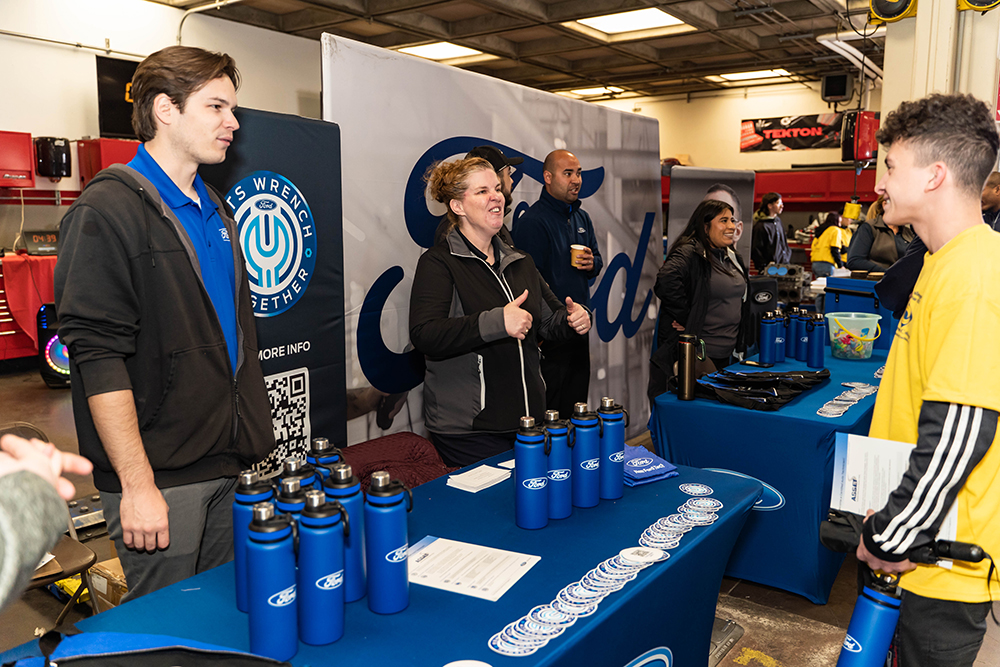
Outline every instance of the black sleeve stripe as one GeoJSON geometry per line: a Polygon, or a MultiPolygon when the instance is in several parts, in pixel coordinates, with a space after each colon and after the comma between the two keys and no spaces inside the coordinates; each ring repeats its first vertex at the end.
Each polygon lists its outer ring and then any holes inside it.
{"type": "Polygon", "coordinates": [[[950,403],[939,439],[934,446],[933,455],[926,471],[921,475],[908,502],[900,513],[895,515],[884,530],[873,538],[886,553],[903,554],[924,529],[941,520],[950,507],[944,508],[945,500],[963,480],[974,450],[982,418],[982,409],[950,403]]]}

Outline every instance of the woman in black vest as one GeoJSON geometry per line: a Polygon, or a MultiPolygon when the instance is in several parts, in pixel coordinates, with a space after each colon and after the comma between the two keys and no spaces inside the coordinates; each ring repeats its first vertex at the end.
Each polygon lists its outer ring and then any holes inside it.
{"type": "Polygon", "coordinates": [[[907,247],[916,235],[909,225],[898,226],[886,223],[883,219],[882,195],[869,208],[865,221],[858,227],[849,249],[846,264],[848,269],[875,272],[883,272],[905,254],[907,247]]]}

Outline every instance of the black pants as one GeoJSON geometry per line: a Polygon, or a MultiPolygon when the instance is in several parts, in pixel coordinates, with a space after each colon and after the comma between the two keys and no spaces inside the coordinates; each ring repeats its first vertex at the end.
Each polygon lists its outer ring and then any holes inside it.
{"type": "MultiPolygon", "coordinates": [[[[578,402],[587,402],[589,389],[590,369],[589,334],[580,336],[576,335],[565,341],[545,341],[542,346],[541,371],[546,384],[546,409],[559,411],[560,419],[568,419],[572,416],[574,404],[578,402]]],[[[533,415],[539,423],[544,419],[544,415],[533,415]]],[[[590,405],[589,409],[594,410],[600,406],[590,405]]]]}
{"type": "Polygon", "coordinates": [[[503,433],[447,434],[429,433],[430,439],[447,467],[464,467],[513,448],[516,432],[503,433]]]}
{"type": "Polygon", "coordinates": [[[900,667],[972,667],[982,644],[986,629],[987,616],[992,603],[964,603],[926,598],[904,590],[902,594],[900,615],[896,639],[900,667]]]}

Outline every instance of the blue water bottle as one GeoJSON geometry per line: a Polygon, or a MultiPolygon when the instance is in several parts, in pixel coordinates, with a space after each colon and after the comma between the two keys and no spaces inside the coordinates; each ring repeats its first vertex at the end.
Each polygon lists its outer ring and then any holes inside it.
{"type": "Polygon", "coordinates": [[[841,652],[836,667],[882,667],[886,661],[886,657],[900,613],[900,599],[869,587],[865,586],[855,605],[841,652]]]}
{"type": "Polygon", "coordinates": [[[548,525],[548,459],[550,444],[547,434],[542,430],[536,428],[535,419],[529,416],[520,418],[520,426],[515,439],[515,515],[516,525],[523,529],[540,529],[548,525]]]}
{"type": "Polygon", "coordinates": [[[327,497],[341,503],[348,515],[351,528],[350,535],[345,536],[345,602],[352,602],[360,599],[366,595],[364,497],[359,480],[353,474],[351,467],[346,464],[335,464],[329,477],[323,485],[327,497]]]}
{"type": "Polygon", "coordinates": [[[571,419],[574,430],[575,443],[572,452],[573,473],[572,502],[574,506],[582,508],[595,507],[599,502],[600,466],[600,445],[597,414],[589,411],[587,404],[583,402],[574,404],[574,413],[571,419]]]}
{"type": "Polygon", "coordinates": [[[822,314],[816,314],[812,320],[807,323],[808,335],[808,352],[807,367],[814,369],[820,369],[824,368],[824,353],[825,351],[824,342],[827,337],[827,331],[825,319],[822,314]]]}
{"type": "Polygon", "coordinates": [[[790,324],[788,316],[780,309],[775,311],[778,327],[775,340],[775,363],[781,363],[785,361],[786,357],[786,342],[790,335],[790,324]]]}
{"type": "Polygon", "coordinates": [[[407,513],[411,512],[413,507],[412,493],[400,480],[390,480],[389,472],[379,471],[372,474],[371,481],[364,508],[366,530],[365,535],[368,583],[368,605],[371,611],[380,614],[394,614],[407,608],[409,601],[408,563],[407,559],[408,545],[407,513]]]}
{"type": "Polygon", "coordinates": [[[330,475],[332,466],[343,461],[342,453],[340,449],[332,445],[327,438],[314,438],[311,442],[310,448],[307,454],[307,463],[313,467],[320,477],[317,480],[317,489],[322,488],[322,483],[330,475]]]}
{"type": "Polygon", "coordinates": [[[811,319],[811,314],[802,308],[798,314],[799,326],[796,348],[795,358],[799,361],[808,361],[808,336],[807,325],[811,319]]]}
{"type": "Polygon", "coordinates": [[[314,468],[304,460],[298,457],[289,457],[284,460],[282,470],[279,474],[279,486],[282,481],[295,479],[298,480],[303,492],[312,488],[320,488],[322,483],[316,484],[317,475],[314,468]]]}
{"type": "Polygon", "coordinates": [[[598,411],[600,424],[599,428],[600,448],[600,483],[599,494],[602,499],[616,499],[622,497],[624,485],[624,437],[628,413],[611,398],[603,397],[598,411]]]}
{"type": "Polygon", "coordinates": [[[276,506],[279,513],[290,515],[296,520],[301,513],[305,506],[305,489],[301,488],[299,479],[293,478],[282,480],[276,498],[276,506]]]}
{"type": "Polygon", "coordinates": [[[764,314],[760,324],[760,343],[759,362],[763,365],[773,365],[775,362],[775,350],[776,340],[778,333],[778,321],[773,311],[769,311],[764,314]]]}
{"type": "Polygon", "coordinates": [[[309,490],[306,494],[306,505],[299,520],[299,540],[297,590],[299,639],[303,642],[312,645],[325,645],[337,641],[344,634],[344,541],[350,530],[349,518],[341,503],[334,501],[328,502],[323,491],[309,490]]]}
{"type": "Polygon", "coordinates": [[[550,449],[548,460],[548,519],[563,519],[572,515],[572,488],[573,480],[572,451],[573,444],[570,440],[570,426],[567,421],[559,419],[559,412],[555,410],[546,410],[544,428],[549,433],[550,449]]]}
{"type": "Polygon", "coordinates": [[[248,530],[247,553],[250,651],[255,654],[281,661],[287,661],[297,653],[298,645],[296,589],[296,567],[291,516],[275,513],[273,504],[265,502],[253,505],[253,519],[248,530]]]}
{"type": "Polygon", "coordinates": [[[274,497],[274,491],[270,483],[260,480],[257,471],[245,471],[240,473],[233,506],[233,532],[236,606],[242,612],[248,612],[247,587],[247,568],[246,564],[247,544],[249,525],[253,518],[253,505],[260,502],[271,502],[274,497]]]}

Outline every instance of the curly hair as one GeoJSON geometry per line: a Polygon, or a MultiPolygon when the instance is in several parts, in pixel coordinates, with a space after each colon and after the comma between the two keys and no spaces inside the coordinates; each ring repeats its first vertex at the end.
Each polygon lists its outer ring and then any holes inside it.
{"type": "Polygon", "coordinates": [[[459,200],[463,198],[468,187],[468,180],[470,175],[478,171],[485,170],[494,171],[493,166],[485,159],[476,157],[432,164],[428,169],[424,177],[428,185],[431,196],[437,201],[448,205],[447,216],[453,227],[458,223],[458,219],[448,203],[452,200],[459,200]]]}
{"type": "Polygon", "coordinates": [[[207,51],[196,47],[170,46],[150,55],[137,66],[131,82],[131,95],[134,102],[131,122],[137,137],[144,142],[152,140],[156,136],[157,128],[153,109],[155,97],[164,92],[183,113],[187,99],[209,82],[222,77],[228,77],[237,90],[240,84],[240,76],[233,58],[227,54],[207,51]]]}
{"type": "Polygon", "coordinates": [[[957,185],[966,193],[979,198],[985,182],[996,164],[1000,142],[990,110],[985,103],[967,94],[933,94],[919,100],[902,102],[896,110],[888,114],[876,136],[878,142],[888,147],[897,142],[904,142],[913,149],[916,164],[926,166],[936,161],[943,161],[955,177],[957,185]]]}

